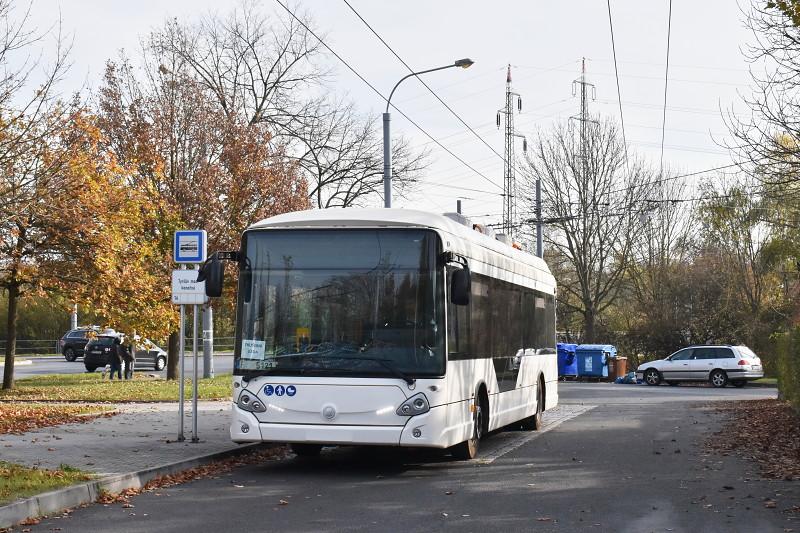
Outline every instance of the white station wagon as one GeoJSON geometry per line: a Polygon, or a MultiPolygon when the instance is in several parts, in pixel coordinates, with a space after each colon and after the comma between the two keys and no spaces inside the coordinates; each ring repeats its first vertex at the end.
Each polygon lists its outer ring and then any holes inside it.
{"type": "Polygon", "coordinates": [[[649,385],[659,385],[662,381],[674,386],[683,381],[708,381],[715,387],[723,387],[729,383],[741,388],[748,381],[763,378],[763,371],[760,359],[747,346],[716,345],[718,346],[703,345],[684,348],[674,353],[665,359],[645,363],[639,366],[636,371],[637,380],[642,380],[649,385]]]}

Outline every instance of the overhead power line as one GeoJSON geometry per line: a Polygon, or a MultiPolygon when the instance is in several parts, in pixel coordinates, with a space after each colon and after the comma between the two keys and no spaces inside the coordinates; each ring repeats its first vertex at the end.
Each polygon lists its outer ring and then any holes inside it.
{"type": "MultiPolygon", "coordinates": [[[[503,161],[503,156],[500,154],[468,124],[418,75],[414,77],[465,127],[479,140],[503,161]]],[[[342,0],[350,9],[366,26],[375,36],[411,73],[415,72],[399,55],[380,35],[347,0],[342,0]]]]}
{"type": "MultiPolygon", "coordinates": [[[[353,67],[337,53],[303,21],[298,17],[280,0],[275,0],[287,13],[315,38],[319,41],[322,46],[326,49],[382,99],[388,102],[388,99],[353,67]]],[[[483,179],[490,183],[496,187],[501,189],[503,188],[484,174],[475,169],[468,163],[445,146],[394,104],[389,104],[393,108],[427,137],[450,155],[483,179]]]]}
{"type": "Polygon", "coordinates": [[[626,170],[628,167],[628,149],[626,140],[625,127],[622,106],[620,84],[618,68],[616,54],[615,43],[610,0],[607,0],[608,13],[611,39],[617,90],[618,95],[619,109],[622,133],[625,157],[626,170]]]}
{"type": "Polygon", "coordinates": [[[672,0],[669,0],[668,26],[666,54],[665,76],[664,89],[664,101],[662,119],[661,153],[660,171],[663,173],[663,160],[664,150],[665,128],[667,101],[668,81],[670,46],[671,24],[672,0]]]}

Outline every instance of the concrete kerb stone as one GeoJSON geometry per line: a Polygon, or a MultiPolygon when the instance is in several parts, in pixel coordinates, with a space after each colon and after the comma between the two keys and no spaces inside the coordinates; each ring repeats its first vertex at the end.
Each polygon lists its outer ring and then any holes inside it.
{"type": "Polygon", "coordinates": [[[0,528],[7,528],[29,519],[60,512],[66,509],[93,502],[104,492],[114,494],[127,489],[138,489],[143,487],[150,481],[161,476],[173,474],[218,460],[243,454],[261,448],[275,446],[270,444],[254,443],[223,451],[191,458],[130,473],[110,475],[94,480],[41,494],[0,507],[0,528]]]}

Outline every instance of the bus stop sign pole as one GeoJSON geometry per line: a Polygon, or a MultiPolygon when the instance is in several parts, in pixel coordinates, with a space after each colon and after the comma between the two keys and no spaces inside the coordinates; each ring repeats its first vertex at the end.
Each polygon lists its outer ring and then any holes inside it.
{"type": "Polygon", "coordinates": [[[206,260],[207,250],[207,236],[204,230],[181,230],[174,233],[173,261],[181,265],[179,270],[174,270],[172,276],[172,303],[180,305],[179,352],[180,365],[179,380],[179,424],[178,441],[185,441],[184,430],[185,406],[185,337],[186,305],[193,305],[193,374],[192,405],[192,442],[199,442],[198,431],[198,355],[198,306],[209,302],[205,292],[205,282],[197,282],[198,266],[206,260]],[[191,270],[186,269],[186,265],[193,265],[191,270]]]}

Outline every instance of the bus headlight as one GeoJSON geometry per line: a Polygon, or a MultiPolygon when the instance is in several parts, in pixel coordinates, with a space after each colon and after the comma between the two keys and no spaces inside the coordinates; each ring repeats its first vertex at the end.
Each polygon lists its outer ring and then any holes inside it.
{"type": "Polygon", "coordinates": [[[428,412],[430,409],[429,403],[424,393],[418,393],[405,401],[404,403],[399,406],[396,412],[399,416],[414,416],[428,412]]]}
{"type": "Polygon", "coordinates": [[[253,394],[249,391],[245,389],[241,393],[237,402],[237,406],[242,410],[255,413],[266,412],[266,406],[253,394]]]}

